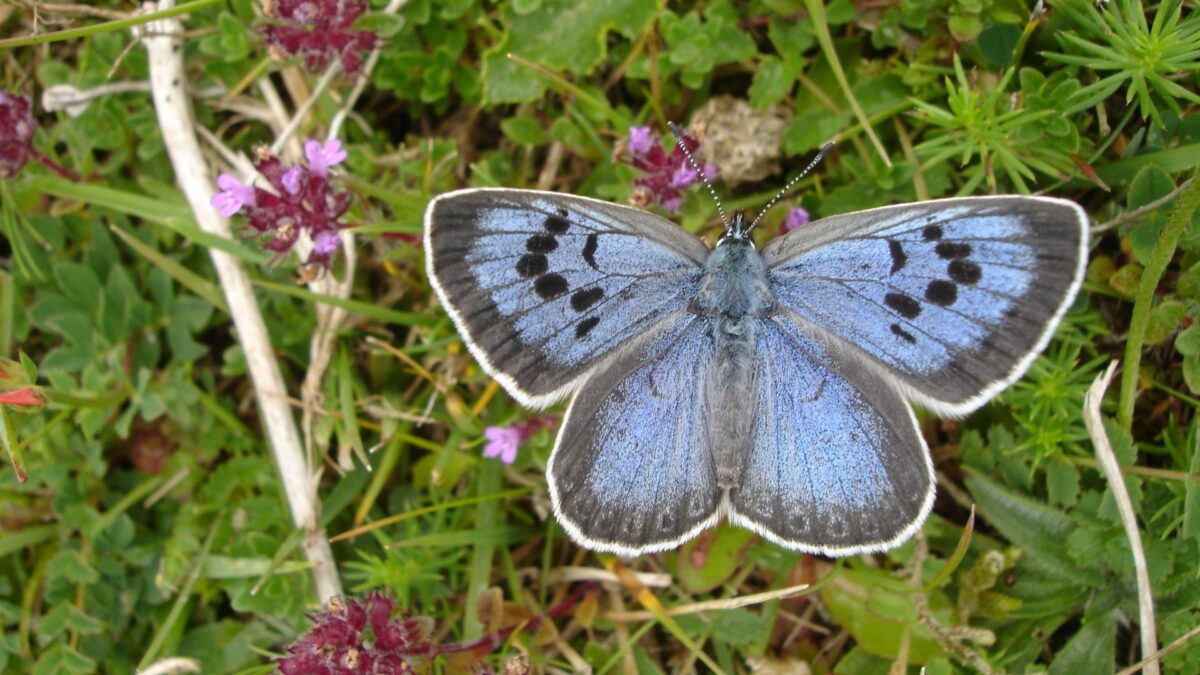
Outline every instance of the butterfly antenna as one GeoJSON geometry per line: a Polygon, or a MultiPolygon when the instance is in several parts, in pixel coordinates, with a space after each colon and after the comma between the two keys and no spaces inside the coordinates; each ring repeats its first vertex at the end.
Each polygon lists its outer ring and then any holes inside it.
{"type": "Polygon", "coordinates": [[[684,132],[673,122],[667,122],[668,126],[675,137],[676,142],[690,164],[702,181],[704,185],[710,193],[715,202],[723,224],[726,230],[730,230],[731,226],[729,221],[718,196],[701,167],[696,160],[684,142],[684,132]]]}
{"type": "Polygon", "coordinates": [[[785,196],[797,182],[803,178],[812,170],[816,167],[823,158],[834,146],[834,142],[830,142],[822,146],[815,157],[803,171],[791,180],[781,189],[777,195],[770,200],[747,229],[747,232],[751,231],[763,218],[769,210],[785,196]]]}

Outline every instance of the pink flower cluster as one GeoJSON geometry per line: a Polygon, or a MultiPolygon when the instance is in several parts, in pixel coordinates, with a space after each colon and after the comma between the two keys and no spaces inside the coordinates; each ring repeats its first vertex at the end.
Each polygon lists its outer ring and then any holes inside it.
{"type": "Polygon", "coordinates": [[[32,140],[36,127],[30,99],[25,96],[15,96],[0,91],[0,178],[12,177],[19,172],[34,154],[32,140]]]}
{"type": "Polygon", "coordinates": [[[519,445],[527,440],[542,429],[552,428],[558,421],[557,415],[545,415],[534,418],[523,423],[518,423],[508,427],[486,427],[484,435],[487,442],[484,448],[484,457],[499,458],[504,464],[511,464],[515,461],[519,445]]]}
{"type": "MultiPolygon", "coordinates": [[[[649,127],[631,127],[627,148],[631,165],[642,171],[645,175],[635,180],[631,202],[638,206],[645,206],[649,204],[659,204],[672,213],[678,212],[682,204],[683,190],[700,181],[700,177],[688,161],[682,150],[676,143],[669,154],[663,150],[660,137],[652,132],[649,127]]],[[[682,140],[694,156],[700,144],[695,138],[685,134],[682,140]]],[[[718,170],[714,165],[705,164],[703,170],[710,181],[716,178],[718,170]]]]}
{"type": "Polygon", "coordinates": [[[786,234],[802,227],[810,221],[810,214],[802,207],[794,207],[789,209],[788,213],[780,225],[780,234],[786,234]]]}
{"type": "Polygon", "coordinates": [[[394,600],[382,593],[371,593],[361,602],[354,599],[337,599],[324,611],[317,616],[309,616],[317,624],[288,649],[288,655],[277,661],[279,671],[285,675],[348,675],[418,673],[410,659],[414,657],[427,657],[434,651],[423,631],[420,622],[415,619],[401,620],[392,618],[394,600]]]}
{"type": "Polygon", "coordinates": [[[278,22],[261,27],[260,31],[266,43],[282,53],[284,57],[303,56],[307,67],[313,70],[320,69],[335,55],[340,58],[346,73],[355,74],[361,66],[361,54],[375,49],[382,41],[375,32],[350,30],[351,25],[368,9],[366,0],[276,0],[265,4],[268,16],[278,22]]]}
{"type": "Polygon", "coordinates": [[[329,168],[343,162],[347,154],[336,139],[323,144],[312,139],[305,144],[306,166],[299,165],[288,167],[277,157],[261,150],[254,166],[271,186],[273,191],[250,185],[244,185],[233,176],[225,173],[218,175],[217,183],[221,191],[211,198],[211,203],[225,218],[244,212],[249,228],[259,236],[269,235],[262,247],[282,257],[291,250],[302,231],[307,232],[313,242],[313,249],[304,265],[320,270],[327,270],[338,245],[338,232],[348,226],[340,221],[350,205],[350,196],[335,189],[330,179],[329,168]]]}

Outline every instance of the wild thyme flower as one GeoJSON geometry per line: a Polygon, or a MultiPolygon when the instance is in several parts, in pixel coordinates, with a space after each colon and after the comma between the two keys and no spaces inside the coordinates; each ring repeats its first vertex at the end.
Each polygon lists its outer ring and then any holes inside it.
{"type": "Polygon", "coordinates": [[[498,458],[505,464],[511,464],[515,461],[519,445],[529,439],[540,430],[553,427],[558,421],[555,415],[543,415],[531,419],[525,422],[515,424],[509,427],[500,427],[490,426],[485,429],[484,437],[487,441],[483,453],[485,457],[498,458]]]}
{"type": "Polygon", "coordinates": [[[319,273],[327,270],[338,247],[338,232],[348,226],[340,220],[351,204],[349,195],[336,189],[330,178],[329,168],[343,161],[346,155],[338,141],[332,140],[324,144],[312,140],[305,146],[310,165],[285,166],[280,159],[261,150],[254,166],[273,190],[243,184],[231,175],[222,173],[216,180],[222,191],[211,198],[211,203],[225,218],[241,213],[246,218],[248,229],[263,239],[263,248],[282,256],[289,253],[303,231],[313,241],[313,247],[304,265],[319,273]]]}
{"type": "MultiPolygon", "coordinates": [[[[649,127],[631,127],[629,140],[626,146],[629,163],[645,174],[635,181],[630,200],[636,206],[659,204],[672,213],[678,212],[682,204],[683,190],[699,182],[700,178],[678,145],[673,145],[670,153],[663,150],[660,137],[652,132],[649,127]]],[[[694,155],[699,147],[699,141],[685,133],[683,141],[694,155]]],[[[716,177],[718,169],[714,166],[705,163],[704,173],[711,180],[716,177]]]]}
{"type": "Polygon", "coordinates": [[[375,49],[382,41],[375,32],[350,30],[351,25],[367,10],[366,0],[275,0],[269,3],[264,2],[267,16],[278,21],[260,28],[264,41],[284,58],[303,55],[307,68],[314,70],[323,68],[333,56],[338,56],[346,73],[355,74],[361,66],[361,54],[375,49]]]}
{"type": "Polygon", "coordinates": [[[32,112],[32,106],[29,98],[0,92],[0,178],[12,177],[19,172],[34,154],[32,143],[36,125],[32,112]]]}
{"type": "Polygon", "coordinates": [[[789,210],[787,215],[780,225],[780,234],[785,234],[806,225],[810,220],[810,214],[802,207],[794,207],[789,210]]]}
{"type": "Polygon", "coordinates": [[[427,626],[417,619],[393,618],[394,601],[383,593],[370,593],[363,600],[336,598],[328,603],[325,610],[316,616],[309,615],[316,625],[299,640],[288,648],[288,655],[277,661],[279,671],[285,675],[359,675],[417,673],[414,663],[417,659],[430,656],[434,651],[428,640],[427,626]]]}
{"type": "Polygon", "coordinates": [[[30,159],[34,159],[65,179],[76,181],[80,180],[79,176],[38,151],[32,143],[37,128],[37,124],[33,115],[31,97],[0,92],[0,179],[14,176],[27,164],[30,159]]]}

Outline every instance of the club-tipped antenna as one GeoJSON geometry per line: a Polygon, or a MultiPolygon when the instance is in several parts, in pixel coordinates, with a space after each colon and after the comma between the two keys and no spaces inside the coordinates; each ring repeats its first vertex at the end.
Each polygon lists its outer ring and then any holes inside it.
{"type": "Polygon", "coordinates": [[[769,210],[785,196],[798,181],[805,177],[808,173],[814,169],[823,158],[834,146],[834,142],[829,142],[822,146],[815,157],[803,171],[787,183],[760,211],[755,219],[747,229],[747,232],[751,231],[763,218],[769,210]]]}
{"type": "Polygon", "coordinates": [[[684,134],[681,128],[673,122],[666,123],[675,137],[676,143],[683,153],[711,195],[715,202],[724,227],[727,231],[731,229],[731,225],[725,212],[717,194],[709,181],[702,168],[698,163],[684,142],[684,134]]]}

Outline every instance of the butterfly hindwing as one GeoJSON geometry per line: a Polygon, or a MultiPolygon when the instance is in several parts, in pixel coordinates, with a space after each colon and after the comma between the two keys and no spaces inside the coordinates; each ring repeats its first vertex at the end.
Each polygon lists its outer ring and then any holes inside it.
{"type": "Polygon", "coordinates": [[[605,367],[586,380],[567,412],[546,472],[556,516],[575,540],[592,549],[630,556],[673,548],[717,521],[720,497],[706,426],[703,422],[706,372],[713,362],[713,341],[706,318],[680,312],[625,348],[605,367]]]}
{"type": "Polygon", "coordinates": [[[697,290],[707,249],[698,239],[667,220],[640,210],[591,199],[555,193],[499,189],[474,189],[448,193],[435,199],[426,212],[426,250],[430,279],[477,360],[522,403],[536,408],[550,404],[578,386],[580,377],[627,341],[688,304],[697,290]]]}
{"type": "Polygon", "coordinates": [[[896,390],[863,365],[861,356],[821,343],[797,329],[798,321],[777,316],[757,322],[755,333],[756,350],[754,372],[753,417],[751,449],[742,466],[740,486],[729,491],[729,519],[789,548],[836,556],[883,550],[905,540],[922,524],[932,505],[934,481],[931,460],[911,409],[896,390]]]}
{"type": "Polygon", "coordinates": [[[960,415],[974,410],[1024,373],[1031,361],[1044,347],[1078,289],[1086,259],[1086,214],[1072,202],[1050,198],[1002,196],[949,199],[878,208],[825,218],[770,243],[763,249],[771,290],[782,305],[816,330],[829,332],[861,350],[899,380],[906,395],[941,414],[960,415]]]}

